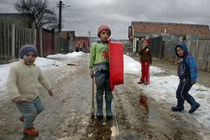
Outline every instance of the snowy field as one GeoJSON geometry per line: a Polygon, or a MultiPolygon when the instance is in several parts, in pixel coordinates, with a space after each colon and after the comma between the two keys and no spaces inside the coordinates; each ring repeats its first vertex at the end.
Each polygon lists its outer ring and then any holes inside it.
{"type": "MultiPolygon", "coordinates": [[[[144,85],[139,85],[139,87],[145,94],[154,99],[158,102],[164,102],[176,105],[177,102],[176,97],[176,90],[179,83],[179,79],[178,76],[174,75],[166,76],[153,76],[154,73],[162,73],[165,71],[157,67],[151,66],[150,69],[150,76],[151,74],[150,80],[150,84],[146,86],[144,85]]],[[[192,114],[195,119],[196,119],[209,129],[210,129],[210,95],[209,97],[210,92],[210,88],[207,88],[199,84],[195,84],[191,89],[189,92],[196,100],[196,101],[200,103],[200,107],[197,111],[192,114]]],[[[141,66],[139,62],[135,60],[128,56],[124,55],[124,73],[129,73],[134,74],[139,76],[134,81],[136,84],[140,77],[141,71],[141,66]]],[[[188,114],[188,110],[190,109],[190,105],[186,102],[185,103],[185,112],[183,112],[188,114]]]]}
{"type": "MultiPolygon", "coordinates": [[[[153,76],[153,74],[160,73],[164,73],[165,71],[157,67],[151,66],[150,69],[150,84],[146,86],[144,85],[138,85],[140,89],[142,89],[144,93],[148,95],[149,97],[153,98],[158,102],[164,102],[176,105],[176,99],[175,95],[179,80],[177,76],[173,75],[167,76],[153,76]]],[[[200,103],[200,107],[196,112],[192,114],[193,117],[203,124],[209,129],[210,129],[210,97],[208,94],[210,93],[210,89],[203,86],[199,84],[195,84],[190,91],[190,94],[194,96],[196,100],[200,103]]],[[[75,53],[71,53],[64,55],[63,54],[51,55],[46,58],[42,58],[38,57],[35,62],[35,64],[39,65],[42,69],[43,71],[52,69],[57,67],[60,66],[67,65],[57,60],[61,59],[78,59],[84,53],[80,52],[73,52],[75,53]],[[51,59],[57,59],[55,61],[51,59]]],[[[139,80],[141,71],[141,66],[139,62],[135,60],[128,56],[124,55],[124,73],[127,73],[136,75],[135,83],[139,80]]],[[[9,63],[11,64],[0,65],[0,99],[4,99],[8,97],[5,91],[6,89],[6,82],[9,70],[9,69],[13,63],[9,63]]],[[[187,112],[190,108],[190,107],[187,102],[186,104],[185,102],[185,109],[184,113],[189,113],[187,112]]]]}

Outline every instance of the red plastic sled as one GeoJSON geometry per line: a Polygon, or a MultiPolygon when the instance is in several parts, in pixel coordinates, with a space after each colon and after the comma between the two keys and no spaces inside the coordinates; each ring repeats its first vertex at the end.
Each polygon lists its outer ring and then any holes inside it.
{"type": "Polygon", "coordinates": [[[113,90],[115,85],[123,84],[123,50],[122,43],[120,42],[113,42],[109,41],[108,48],[109,46],[109,63],[110,79],[110,86],[112,92],[113,90]]]}

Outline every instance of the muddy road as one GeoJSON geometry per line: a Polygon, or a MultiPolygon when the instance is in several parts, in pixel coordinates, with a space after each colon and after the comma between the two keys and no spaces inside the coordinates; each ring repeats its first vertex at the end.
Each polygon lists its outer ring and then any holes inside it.
{"type": "MultiPolygon", "coordinates": [[[[52,97],[48,96],[46,90],[40,86],[40,96],[45,106],[45,110],[36,118],[34,126],[40,132],[39,137],[33,138],[23,136],[22,132],[23,128],[23,123],[18,120],[20,114],[13,103],[8,98],[5,100],[1,100],[0,105],[0,140],[110,140],[160,140],[196,140],[209,139],[210,133],[198,122],[190,115],[172,112],[170,109],[171,105],[163,102],[156,102],[155,99],[150,98],[138,88],[136,82],[138,78],[137,75],[125,74],[124,80],[124,84],[116,87],[113,93],[114,97],[112,107],[114,116],[112,120],[108,121],[105,119],[99,121],[95,118],[91,118],[91,78],[89,77],[88,62],[88,55],[84,54],[80,58],[72,60],[58,60],[66,63],[67,65],[45,72],[53,87],[54,96],[52,97]]],[[[104,106],[104,113],[105,111],[105,104],[104,106]]]]}

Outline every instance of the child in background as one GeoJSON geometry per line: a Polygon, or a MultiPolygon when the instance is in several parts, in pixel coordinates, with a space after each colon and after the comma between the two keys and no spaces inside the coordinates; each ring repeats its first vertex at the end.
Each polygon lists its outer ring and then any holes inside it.
{"type": "Polygon", "coordinates": [[[175,51],[176,55],[179,57],[179,61],[178,70],[177,72],[180,80],[176,93],[177,102],[177,106],[173,106],[171,109],[174,111],[180,111],[184,110],[184,103],[185,99],[191,106],[191,110],[190,108],[189,113],[192,113],[197,110],[198,107],[199,109],[200,104],[196,102],[194,98],[188,93],[191,88],[196,82],[196,80],[198,72],[197,68],[198,68],[194,58],[188,51],[186,44],[183,41],[176,46],[175,51]]]}
{"type": "Polygon", "coordinates": [[[10,69],[8,78],[7,83],[7,88],[9,96],[10,96],[15,104],[22,115],[19,119],[24,122],[24,128],[23,132],[25,135],[34,136],[38,136],[39,132],[34,128],[33,123],[36,117],[39,113],[43,111],[44,107],[39,96],[38,97],[37,84],[39,82],[48,90],[48,94],[53,97],[53,94],[51,90],[51,86],[41,70],[38,66],[34,64],[34,62],[37,56],[37,51],[35,47],[31,45],[27,45],[22,46],[20,50],[20,61],[14,64],[10,69]]]}
{"type": "Polygon", "coordinates": [[[149,39],[145,38],[142,41],[143,48],[141,48],[139,52],[138,52],[140,56],[141,68],[141,74],[142,74],[139,82],[138,83],[138,84],[142,84],[144,83],[145,85],[149,84],[150,80],[149,82],[150,78],[149,71],[149,67],[152,63],[152,53],[150,48],[149,47],[149,39]]]}
{"type": "Polygon", "coordinates": [[[108,44],[108,40],[111,34],[111,29],[106,25],[102,25],[100,26],[99,26],[97,34],[100,39],[100,41],[96,42],[91,46],[89,62],[90,74],[91,78],[93,78],[95,72],[96,93],[96,97],[97,107],[96,117],[99,119],[103,119],[103,97],[105,91],[106,109],[106,116],[107,120],[111,119],[112,117],[112,112],[111,105],[113,97],[112,93],[110,89],[110,85],[109,66],[109,61],[108,44]]]}

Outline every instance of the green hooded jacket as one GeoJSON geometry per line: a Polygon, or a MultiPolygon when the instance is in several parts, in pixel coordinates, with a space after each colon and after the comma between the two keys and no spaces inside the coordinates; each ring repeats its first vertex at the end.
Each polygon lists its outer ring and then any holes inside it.
{"type": "Polygon", "coordinates": [[[108,42],[104,43],[99,41],[94,43],[93,44],[91,47],[89,61],[89,68],[94,68],[95,71],[105,70],[109,70],[109,59],[108,46],[108,42]]]}

